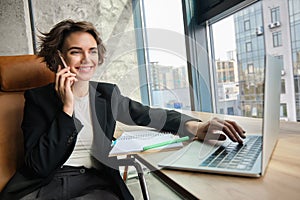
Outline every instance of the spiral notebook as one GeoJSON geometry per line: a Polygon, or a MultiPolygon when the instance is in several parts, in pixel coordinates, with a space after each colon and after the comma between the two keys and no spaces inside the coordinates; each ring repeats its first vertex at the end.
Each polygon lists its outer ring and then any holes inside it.
{"type": "MultiPolygon", "coordinates": [[[[112,143],[112,148],[109,155],[111,156],[116,155],[126,154],[139,152],[143,151],[143,147],[155,144],[172,140],[173,140],[180,137],[179,136],[169,133],[164,133],[156,131],[148,130],[138,130],[140,131],[135,131],[125,132],[116,140],[112,143]]],[[[181,147],[183,146],[182,142],[178,142],[153,149],[153,150],[157,150],[171,148],[181,147]]]]}

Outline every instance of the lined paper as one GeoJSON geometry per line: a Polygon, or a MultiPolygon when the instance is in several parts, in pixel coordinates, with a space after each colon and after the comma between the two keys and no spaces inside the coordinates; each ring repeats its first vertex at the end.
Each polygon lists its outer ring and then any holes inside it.
{"type": "MultiPolygon", "coordinates": [[[[116,155],[125,154],[143,151],[143,147],[146,146],[163,142],[175,139],[179,137],[170,133],[163,133],[155,131],[145,130],[139,130],[141,131],[136,131],[124,132],[116,141],[111,151],[110,150],[110,155],[116,155]]],[[[180,143],[176,143],[157,148],[153,149],[155,150],[169,148],[181,147],[183,146],[182,142],[178,142],[180,143]]]]}

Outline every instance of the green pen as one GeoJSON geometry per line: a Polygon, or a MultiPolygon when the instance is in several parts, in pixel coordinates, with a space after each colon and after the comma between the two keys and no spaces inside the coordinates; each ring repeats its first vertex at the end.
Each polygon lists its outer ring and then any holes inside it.
{"type": "Polygon", "coordinates": [[[189,136],[185,136],[185,137],[175,139],[159,143],[151,145],[145,146],[143,147],[143,151],[145,151],[151,149],[160,147],[175,143],[182,142],[189,140],[189,136]]]}

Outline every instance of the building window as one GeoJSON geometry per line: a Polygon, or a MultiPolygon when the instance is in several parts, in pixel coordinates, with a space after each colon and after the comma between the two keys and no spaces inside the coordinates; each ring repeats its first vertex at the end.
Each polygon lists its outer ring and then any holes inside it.
{"type": "Polygon", "coordinates": [[[220,110],[220,114],[224,114],[224,109],[222,107],[220,110]]]}
{"type": "Polygon", "coordinates": [[[282,36],[281,31],[276,32],[272,33],[273,43],[273,47],[277,47],[282,46],[282,41],[281,34],[282,36]]]}
{"type": "Polygon", "coordinates": [[[281,21],[280,20],[280,11],[279,7],[274,7],[276,8],[272,8],[271,11],[271,19],[272,23],[277,22],[281,21]]]}
{"type": "Polygon", "coordinates": [[[232,107],[228,107],[227,110],[227,114],[230,115],[234,115],[234,108],[232,107]]]}
{"type": "Polygon", "coordinates": [[[222,73],[220,72],[218,72],[218,82],[221,83],[222,83],[222,73]]]}
{"type": "Polygon", "coordinates": [[[248,74],[254,74],[254,66],[251,62],[251,64],[247,64],[247,70],[248,74]]]}
{"type": "Polygon", "coordinates": [[[294,81],[295,93],[299,93],[300,91],[300,84],[299,77],[295,77],[294,81]]]}
{"type": "Polygon", "coordinates": [[[252,50],[252,43],[250,42],[246,42],[246,52],[251,52],[252,50]]]}
{"type": "Polygon", "coordinates": [[[229,71],[229,78],[230,82],[234,82],[234,71],[229,71]]]}
{"type": "Polygon", "coordinates": [[[246,20],[245,22],[244,20],[244,29],[245,31],[250,30],[251,26],[250,25],[250,20],[246,20]]]}
{"type": "Polygon", "coordinates": [[[281,79],[281,94],[285,94],[286,92],[285,83],[285,79],[281,79]]]}
{"type": "Polygon", "coordinates": [[[287,117],[287,104],[285,103],[281,103],[280,106],[280,117],[287,117]]]}

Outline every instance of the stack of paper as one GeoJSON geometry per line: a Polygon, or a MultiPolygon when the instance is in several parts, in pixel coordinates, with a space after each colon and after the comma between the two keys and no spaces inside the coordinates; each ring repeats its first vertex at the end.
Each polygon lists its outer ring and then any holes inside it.
{"type": "MultiPolygon", "coordinates": [[[[117,140],[113,142],[113,147],[111,151],[110,150],[110,155],[117,155],[130,153],[139,152],[143,151],[143,148],[150,145],[157,144],[164,142],[165,142],[179,138],[179,137],[174,135],[170,133],[163,133],[155,131],[146,130],[142,130],[140,131],[136,131],[124,132],[117,140]]],[[[176,143],[170,144],[155,148],[156,149],[172,148],[177,147],[181,147],[183,146],[182,142],[178,142],[176,143]]]]}

